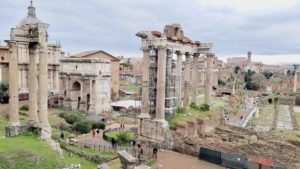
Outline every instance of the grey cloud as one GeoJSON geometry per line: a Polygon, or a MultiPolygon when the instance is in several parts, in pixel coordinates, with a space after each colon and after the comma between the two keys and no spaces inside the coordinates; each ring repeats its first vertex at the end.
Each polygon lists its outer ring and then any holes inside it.
{"type": "MultiPolygon", "coordinates": [[[[188,0],[184,1],[178,0],[152,0],[148,1],[134,0],[111,0],[107,1],[91,0],[82,1],[80,0],[41,0],[34,3],[37,8],[38,16],[41,20],[50,24],[49,32],[51,41],[60,41],[66,51],[73,53],[79,52],[83,50],[100,49],[119,54],[140,54],[139,48],[140,40],[134,36],[136,32],[143,30],[155,30],[162,31],[165,24],[168,24],[176,22],[181,24],[187,36],[194,40],[198,40],[202,42],[211,42],[215,43],[215,52],[220,55],[225,54],[229,54],[244,53],[249,50],[263,54],[273,54],[300,53],[300,42],[298,37],[300,37],[300,17],[299,6],[279,11],[262,11],[255,13],[236,11],[228,8],[209,6],[203,6],[193,0],[188,0]]],[[[10,28],[18,24],[22,17],[26,16],[28,1],[12,0],[0,0],[0,14],[1,18],[0,27],[0,40],[8,39],[10,28]]]]}

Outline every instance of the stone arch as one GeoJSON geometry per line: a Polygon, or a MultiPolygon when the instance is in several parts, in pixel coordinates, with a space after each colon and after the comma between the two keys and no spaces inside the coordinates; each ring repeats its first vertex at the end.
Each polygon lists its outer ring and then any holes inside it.
{"type": "Polygon", "coordinates": [[[81,84],[77,81],[75,81],[72,85],[72,90],[75,91],[79,90],[79,92],[81,88],[81,84]]]}

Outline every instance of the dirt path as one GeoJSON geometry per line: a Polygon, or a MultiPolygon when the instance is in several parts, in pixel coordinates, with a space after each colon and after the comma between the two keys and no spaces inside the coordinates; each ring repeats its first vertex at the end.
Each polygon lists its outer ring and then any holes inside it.
{"type": "Polygon", "coordinates": [[[225,169],[224,167],[218,166],[213,164],[198,160],[198,159],[184,155],[177,153],[163,152],[159,152],[158,155],[158,162],[157,160],[158,165],[161,165],[161,169],[225,169]]]}

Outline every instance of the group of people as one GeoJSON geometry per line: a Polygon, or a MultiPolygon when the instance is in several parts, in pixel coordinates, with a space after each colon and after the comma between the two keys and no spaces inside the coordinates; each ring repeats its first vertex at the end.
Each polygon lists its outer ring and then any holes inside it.
{"type": "Polygon", "coordinates": [[[125,124],[121,123],[120,125],[120,129],[125,129],[125,124]]]}
{"type": "Polygon", "coordinates": [[[91,132],[94,139],[97,133],[98,136],[100,134],[100,130],[98,129],[93,129],[91,132]]]}
{"type": "MultiPolygon", "coordinates": [[[[142,144],[137,144],[138,152],[137,156],[140,161],[143,157],[144,155],[144,150],[142,146],[142,144]]],[[[157,159],[158,149],[155,145],[152,150],[152,157],[153,159],[157,159]]],[[[133,145],[135,148],[136,141],[133,141],[133,145]]]]}

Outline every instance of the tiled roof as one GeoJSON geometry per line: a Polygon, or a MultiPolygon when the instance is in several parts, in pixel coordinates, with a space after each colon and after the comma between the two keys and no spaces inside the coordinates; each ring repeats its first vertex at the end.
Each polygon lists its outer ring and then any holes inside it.
{"type": "Polygon", "coordinates": [[[98,53],[102,53],[106,55],[107,55],[113,59],[111,60],[114,60],[119,61],[120,59],[104,51],[100,50],[95,50],[91,51],[87,51],[81,52],[77,54],[71,56],[71,57],[78,58],[88,57],[88,56],[98,53]]]}

